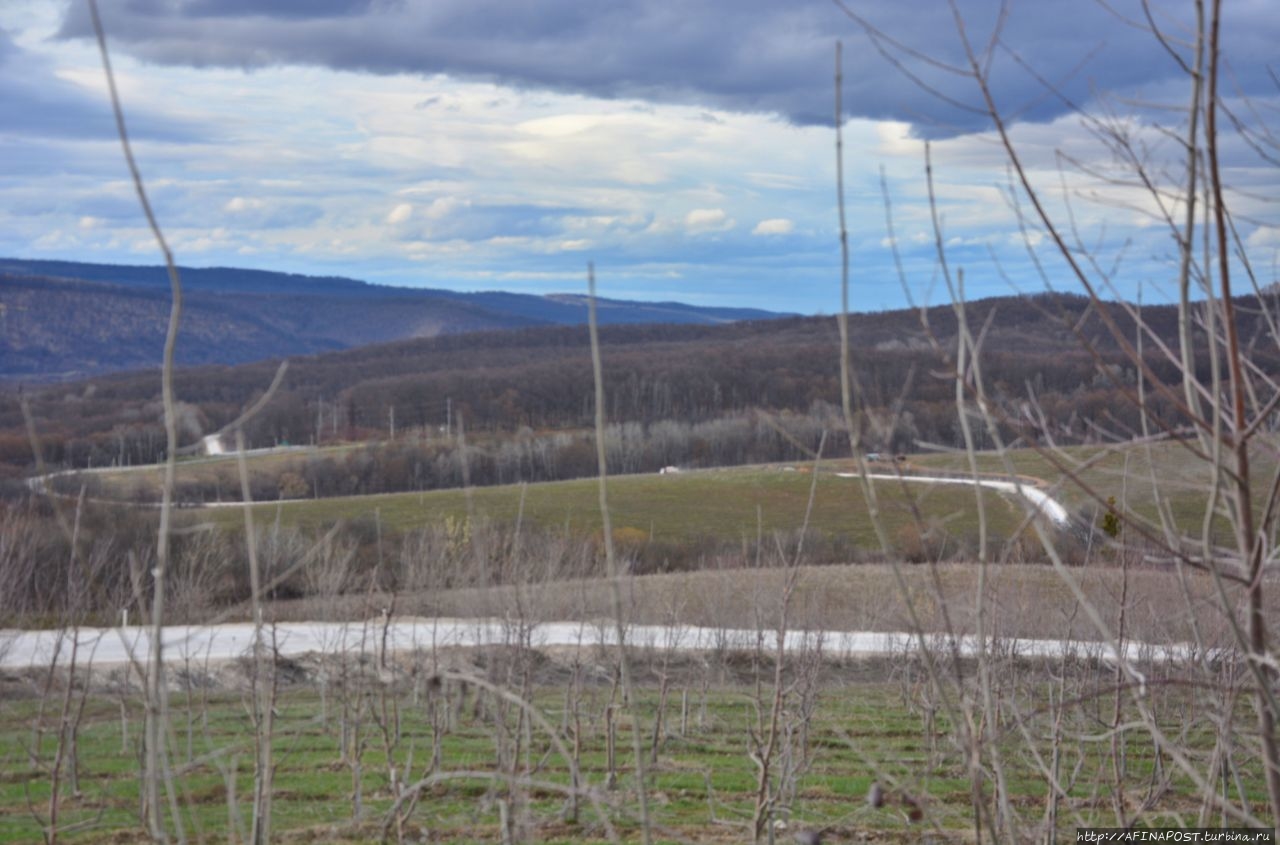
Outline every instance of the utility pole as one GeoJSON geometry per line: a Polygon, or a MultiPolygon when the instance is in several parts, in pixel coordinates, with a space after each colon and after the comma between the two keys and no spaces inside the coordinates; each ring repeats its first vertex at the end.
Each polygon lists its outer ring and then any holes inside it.
{"type": "Polygon", "coordinates": [[[451,421],[452,417],[451,408],[451,397],[447,397],[446,402],[446,437],[451,436],[451,421]]]}
{"type": "Polygon", "coordinates": [[[394,405],[389,408],[389,431],[391,440],[395,440],[395,409],[394,405]]]}

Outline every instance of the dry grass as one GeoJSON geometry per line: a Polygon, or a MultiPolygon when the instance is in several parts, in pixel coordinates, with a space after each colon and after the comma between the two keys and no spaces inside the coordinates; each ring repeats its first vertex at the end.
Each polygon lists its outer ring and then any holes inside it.
{"type": "MultiPolygon", "coordinates": [[[[109,498],[137,497],[142,500],[157,500],[163,480],[162,466],[143,466],[99,471],[93,472],[92,477],[100,486],[103,496],[109,498]]],[[[238,495],[239,477],[234,453],[220,456],[188,458],[178,462],[175,469],[175,483],[179,485],[190,484],[219,485],[226,490],[228,499],[234,500],[238,495]]],[[[272,477],[286,470],[304,467],[309,460],[321,457],[335,458],[363,448],[366,444],[345,444],[336,446],[312,447],[282,452],[246,456],[251,482],[263,476],[272,477]]]]}
{"type": "MultiPolygon", "coordinates": [[[[966,564],[905,566],[906,597],[898,586],[891,564],[804,567],[793,600],[792,623],[795,628],[854,631],[910,631],[909,599],[927,632],[946,632],[943,607],[956,633],[973,633],[979,568],[966,564]]],[[[786,572],[776,569],[689,572],[627,578],[628,618],[637,623],[669,623],[740,628],[754,626],[758,609],[774,607],[786,572]]],[[[1153,569],[1122,570],[1098,567],[1073,570],[1085,593],[1107,620],[1118,620],[1123,578],[1129,578],[1126,627],[1131,638],[1154,643],[1184,642],[1194,639],[1187,620],[1195,617],[1209,643],[1230,642],[1210,577],[1188,572],[1193,612],[1188,614],[1187,601],[1175,572],[1153,569]]],[[[1001,637],[1095,640],[1099,639],[1058,574],[1044,565],[991,566],[987,576],[987,604],[991,629],[1001,637]]],[[[504,616],[517,604],[542,621],[596,619],[609,615],[607,584],[601,580],[578,580],[546,584],[397,595],[399,613],[429,616],[504,616]]],[[[271,612],[280,621],[359,619],[371,608],[385,605],[389,597],[360,595],[325,601],[305,600],[278,602],[271,612]]],[[[1280,612],[1280,600],[1273,599],[1272,612],[1280,612]]]]}

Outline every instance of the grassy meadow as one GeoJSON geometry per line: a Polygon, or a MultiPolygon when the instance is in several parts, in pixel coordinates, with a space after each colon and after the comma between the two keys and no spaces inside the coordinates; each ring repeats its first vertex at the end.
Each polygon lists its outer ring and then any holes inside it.
{"type": "MultiPolygon", "coordinates": [[[[704,541],[731,543],[798,529],[805,521],[811,480],[811,465],[782,464],[691,471],[670,475],[621,475],[610,478],[612,525],[636,541],[676,544],[704,541]]],[[[1115,499],[1119,511],[1159,532],[1162,517],[1179,531],[1198,537],[1202,529],[1211,469],[1186,445],[1174,442],[1108,448],[1079,446],[1045,452],[1029,449],[976,453],[979,472],[1005,478],[1010,470],[1052,494],[1067,510],[1088,522],[1096,522],[1102,509],[1095,497],[1115,499]]],[[[591,536],[601,525],[594,478],[529,484],[268,502],[254,506],[259,518],[312,530],[339,522],[377,519],[385,530],[396,534],[448,518],[481,518],[495,523],[566,529],[572,534],[591,536]]],[[[961,487],[878,480],[875,487],[886,532],[895,546],[922,525],[951,539],[951,550],[975,547],[980,528],[974,490],[961,487]]],[[[808,525],[819,534],[840,538],[849,548],[878,549],[879,544],[859,482],[832,475],[852,468],[848,461],[826,461],[820,469],[808,525]]],[[[176,481],[216,485],[230,502],[239,498],[238,470],[234,456],[181,461],[176,481]]],[[[162,477],[157,467],[94,473],[102,497],[156,498],[162,477]]],[[[986,491],[981,494],[991,536],[1006,538],[1015,535],[1026,514],[1016,497],[986,491]]],[[[247,462],[251,479],[272,477],[314,455],[338,456],[368,446],[348,445],[301,452],[250,455],[247,462]]],[[[907,474],[968,474],[971,463],[963,454],[932,452],[908,456],[907,474]]],[[[1280,450],[1254,449],[1255,506],[1262,509],[1280,450]]],[[[203,511],[198,519],[234,527],[243,521],[230,510],[203,511]]],[[[1226,531],[1225,519],[1214,519],[1217,532],[1226,531]]],[[[886,463],[873,466],[873,472],[893,471],[886,463]]]]}
{"type": "MultiPolygon", "coordinates": [[[[585,796],[575,820],[565,818],[566,798],[552,787],[570,784],[570,770],[555,745],[490,698],[407,676],[394,690],[371,685],[331,689],[323,701],[311,685],[281,686],[276,716],[274,826],[280,842],[373,843],[396,839],[383,828],[392,799],[388,759],[414,780],[430,771],[460,773],[429,788],[402,828],[406,842],[502,842],[504,812],[517,819],[522,839],[545,842],[607,842],[607,830],[585,796]],[[513,787],[513,777],[526,777],[551,786],[513,787]]],[[[939,841],[966,841],[973,836],[972,779],[950,718],[928,695],[921,665],[912,661],[830,663],[810,689],[812,716],[788,738],[787,755],[775,774],[788,783],[774,812],[780,842],[797,830],[825,830],[832,841],[918,842],[927,834],[939,841]],[[873,782],[885,789],[882,807],[866,801],[873,782]]],[[[647,765],[647,794],[657,842],[735,842],[747,840],[759,770],[748,754],[749,736],[767,719],[772,666],[768,653],[723,659],[651,658],[641,673],[650,682],[658,671],[671,680],[665,696],[648,682],[633,704],[647,765]]],[[[1047,716],[1052,684],[1012,670],[1006,682],[1025,686],[991,740],[1004,756],[1008,795],[1023,824],[1038,825],[1054,803],[1061,837],[1078,825],[1112,820],[1110,743],[1064,737],[1047,716]],[[1039,764],[1053,756],[1055,743],[1065,766],[1077,768],[1068,793],[1052,803],[1039,764]],[[1029,742],[1018,722],[1035,729],[1029,742]]],[[[242,694],[197,688],[173,694],[172,746],[184,826],[192,842],[225,842],[242,833],[250,812],[253,745],[242,694]]],[[[591,661],[576,677],[566,659],[526,654],[539,680],[526,685],[531,700],[574,750],[583,776],[623,841],[639,841],[630,714],[616,718],[615,788],[608,788],[607,707],[617,704],[617,690],[599,679],[606,666],[591,661]]],[[[74,790],[63,771],[61,823],[84,825],[58,841],[126,843],[143,842],[135,757],[142,713],[137,698],[90,694],[79,733],[74,790]]],[[[47,815],[56,713],[25,695],[0,706],[0,843],[38,842],[47,815]]],[[[1146,819],[1171,823],[1194,817],[1201,803],[1195,789],[1147,739],[1125,738],[1124,788],[1138,802],[1158,780],[1161,788],[1146,819]]],[[[1183,729],[1175,693],[1160,704],[1167,730],[1183,729]]],[[[1213,745],[1210,729],[1192,725],[1185,742],[1198,752],[1213,745]]],[[[1262,798],[1258,773],[1244,772],[1251,802],[1262,798]]],[[[1071,720],[1069,731],[1084,731],[1088,717],[1071,720]]]]}
{"type": "MultiPolygon", "coordinates": [[[[848,461],[611,476],[608,495],[614,535],[625,561],[642,548],[743,549],[737,558],[709,556],[687,570],[628,576],[620,587],[627,622],[757,630],[755,651],[694,654],[652,645],[632,651],[633,697],[627,705],[615,650],[538,649],[530,636],[540,621],[610,619],[614,598],[596,560],[602,527],[596,479],[254,504],[258,529],[296,528],[305,539],[345,525],[377,545],[377,564],[360,563],[358,586],[278,598],[266,605],[267,620],[370,620],[382,613],[505,619],[515,639],[500,646],[426,653],[278,656],[269,665],[274,725],[273,842],[641,842],[640,805],[632,740],[640,741],[654,842],[749,842],[761,811],[775,826],[757,841],[786,842],[798,831],[823,831],[827,842],[1067,841],[1083,825],[1220,823],[1203,776],[1236,807],[1264,807],[1266,796],[1248,697],[1249,670],[1230,659],[1142,664],[1138,676],[1102,659],[1020,659],[1009,637],[1097,641],[1102,634],[1031,538],[1001,546],[997,565],[975,566],[980,500],[992,538],[1013,539],[1027,527],[1027,506],[1016,497],[962,486],[877,481],[878,507],[894,552],[884,560],[859,480],[837,477],[848,461]],[[419,565],[400,557],[418,529],[487,524],[581,540],[592,568],[567,575],[537,568],[538,545],[517,551],[508,534],[493,533],[455,560],[423,545],[417,552],[440,568],[489,556],[509,558],[510,577],[444,583],[377,582],[379,567],[419,565]],[[928,655],[852,658],[793,652],[778,668],[770,646],[783,614],[791,630],[986,632],[997,639],[981,661],[957,658],[937,639],[928,655]],[[839,566],[796,551],[799,527],[846,556],[839,566]],[[434,778],[408,814],[391,814],[395,796],[419,777],[434,778]],[[571,774],[565,748],[580,762],[583,788],[575,815],[566,811],[571,774]],[[767,802],[761,802],[760,778],[765,759],[767,802]]],[[[38,842],[49,833],[51,789],[58,787],[59,842],[123,844],[148,841],[140,810],[139,762],[143,696],[109,666],[75,678],[37,667],[0,674],[0,843],[38,842]]],[[[189,842],[247,842],[255,752],[251,664],[173,668],[169,740],[179,812],[189,842]]],[[[1109,629],[1143,642],[1230,645],[1234,640],[1212,577],[1131,555],[1078,525],[1057,534],[1064,547],[1086,548],[1068,572],[1109,629]]],[[[1128,519],[1159,518],[1193,533],[1204,517],[1203,469],[1177,443],[1110,451],[1079,447],[1059,453],[1087,486],[1122,503],[1128,519]]],[[[1029,483],[1042,482],[1086,526],[1097,518],[1080,488],[1052,486],[1060,468],[1033,450],[1015,450],[1006,458],[1029,483]]],[[[211,523],[232,538],[244,529],[242,507],[177,510],[181,531],[211,523]]],[[[967,472],[963,455],[910,455],[905,470],[917,474],[967,472]]],[[[183,463],[183,473],[233,473],[226,459],[183,463]]],[[[157,478],[144,470],[107,476],[105,484],[144,486],[157,478]]],[[[206,608],[204,619],[248,619],[248,604],[206,608]]],[[[979,454],[980,472],[1007,475],[1003,457],[979,454]]],[[[250,464],[269,469],[297,455],[257,455],[250,464]]],[[[1264,606],[1273,619],[1280,608],[1272,588],[1264,606]]],[[[1240,585],[1226,585],[1229,604],[1242,600],[1240,585]]]]}
{"type": "MultiPolygon", "coordinates": [[[[807,468],[751,467],[656,475],[616,476],[609,480],[609,501],[612,525],[649,541],[684,543],[706,538],[732,543],[799,529],[804,524],[814,480],[807,468]]],[[[270,503],[255,506],[256,517],[315,530],[339,521],[373,517],[376,513],[386,531],[403,531],[452,518],[476,517],[511,525],[519,518],[527,525],[548,528],[567,527],[572,534],[592,535],[601,529],[597,480],[583,479],[559,482],[270,503]]],[[[977,536],[975,491],[953,486],[900,485],[887,481],[877,486],[881,512],[891,536],[914,524],[913,505],[924,517],[941,521],[956,536],[977,536]]],[[[878,548],[876,536],[859,481],[819,472],[808,523],[815,532],[844,536],[857,547],[878,548]]],[[[990,492],[982,493],[993,531],[1007,535],[1013,532],[1026,514],[1019,501],[990,492]]],[[[229,527],[243,521],[235,508],[199,514],[229,527]]]]}

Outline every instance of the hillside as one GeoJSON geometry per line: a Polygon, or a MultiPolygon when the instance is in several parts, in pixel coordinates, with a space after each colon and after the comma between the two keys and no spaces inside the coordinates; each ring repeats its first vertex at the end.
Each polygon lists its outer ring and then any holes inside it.
{"type": "MultiPolygon", "coordinates": [[[[584,327],[551,326],[439,336],[294,357],[278,395],[246,428],[250,447],[375,439],[396,431],[434,433],[462,418],[470,434],[544,433],[590,427],[593,413],[588,337],[584,327]]],[[[837,429],[839,390],[838,338],[834,319],[814,317],[708,325],[613,325],[602,329],[608,419],[614,423],[687,430],[760,412],[804,418],[806,432],[837,429]]],[[[1006,442],[1044,435],[1044,425],[1060,443],[1093,443],[1109,431],[1122,438],[1141,427],[1134,399],[1136,371],[1083,297],[1045,295],[984,300],[968,305],[969,322],[984,327],[982,367],[989,395],[998,402],[1006,442]],[[1038,405],[1042,419],[1028,417],[1028,402],[1038,405]]],[[[913,452],[917,443],[960,446],[950,358],[955,347],[956,317],[950,306],[850,316],[850,327],[866,448],[913,452]]],[[[73,466],[153,463],[162,452],[158,371],[103,376],[26,393],[48,462],[73,466]]],[[[184,407],[182,440],[186,444],[227,424],[270,383],[277,363],[266,361],[235,366],[203,366],[179,371],[176,388],[184,407]]],[[[700,447],[698,438],[683,441],[702,465],[716,464],[718,448],[734,452],[725,462],[790,458],[764,441],[786,439],[753,422],[750,444],[734,445],[737,421],[700,447]]],[[[31,465],[31,450],[17,402],[0,400],[0,462],[19,475],[31,465]]],[[[1176,347],[1176,314],[1170,306],[1147,306],[1142,317],[1155,336],[1176,347]]],[[[1247,298],[1238,304],[1245,339],[1265,340],[1265,325],[1247,298]]],[[[1150,425],[1180,426],[1182,418],[1153,392],[1150,425]]],[[[1175,367],[1149,342],[1146,346],[1151,371],[1173,384],[1175,367]]],[[[1260,342],[1251,356],[1267,372],[1280,370],[1276,354],[1260,342]]],[[[1108,307],[1127,338],[1135,336],[1132,322],[1118,304],[1108,307]]],[[[843,438],[831,438],[827,450],[848,448],[843,438]]],[[[1207,376],[1209,360],[1201,355],[1197,365],[1207,376]]]]}
{"type": "MultiPolygon", "coordinates": [[[[538,296],[499,292],[460,293],[446,290],[399,288],[334,277],[317,277],[235,268],[182,268],[185,306],[177,357],[182,365],[229,364],[342,349],[402,339],[534,326],[582,324],[586,319],[586,301],[577,296],[538,296]]],[[[154,367],[160,358],[169,307],[169,281],[165,268],[0,259],[0,377],[28,381],[59,381],[107,372],[154,367]]],[[[703,308],[676,303],[649,303],[602,300],[599,317],[603,324],[656,322],[708,324],[776,316],[768,312],[745,309],[703,308]]]]}

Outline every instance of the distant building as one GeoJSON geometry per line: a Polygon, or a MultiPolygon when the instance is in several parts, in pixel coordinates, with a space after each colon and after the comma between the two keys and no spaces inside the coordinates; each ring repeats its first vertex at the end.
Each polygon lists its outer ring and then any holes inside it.
{"type": "Polygon", "coordinates": [[[203,453],[207,456],[225,455],[227,451],[222,442],[220,435],[215,434],[204,437],[201,442],[203,453]]]}

